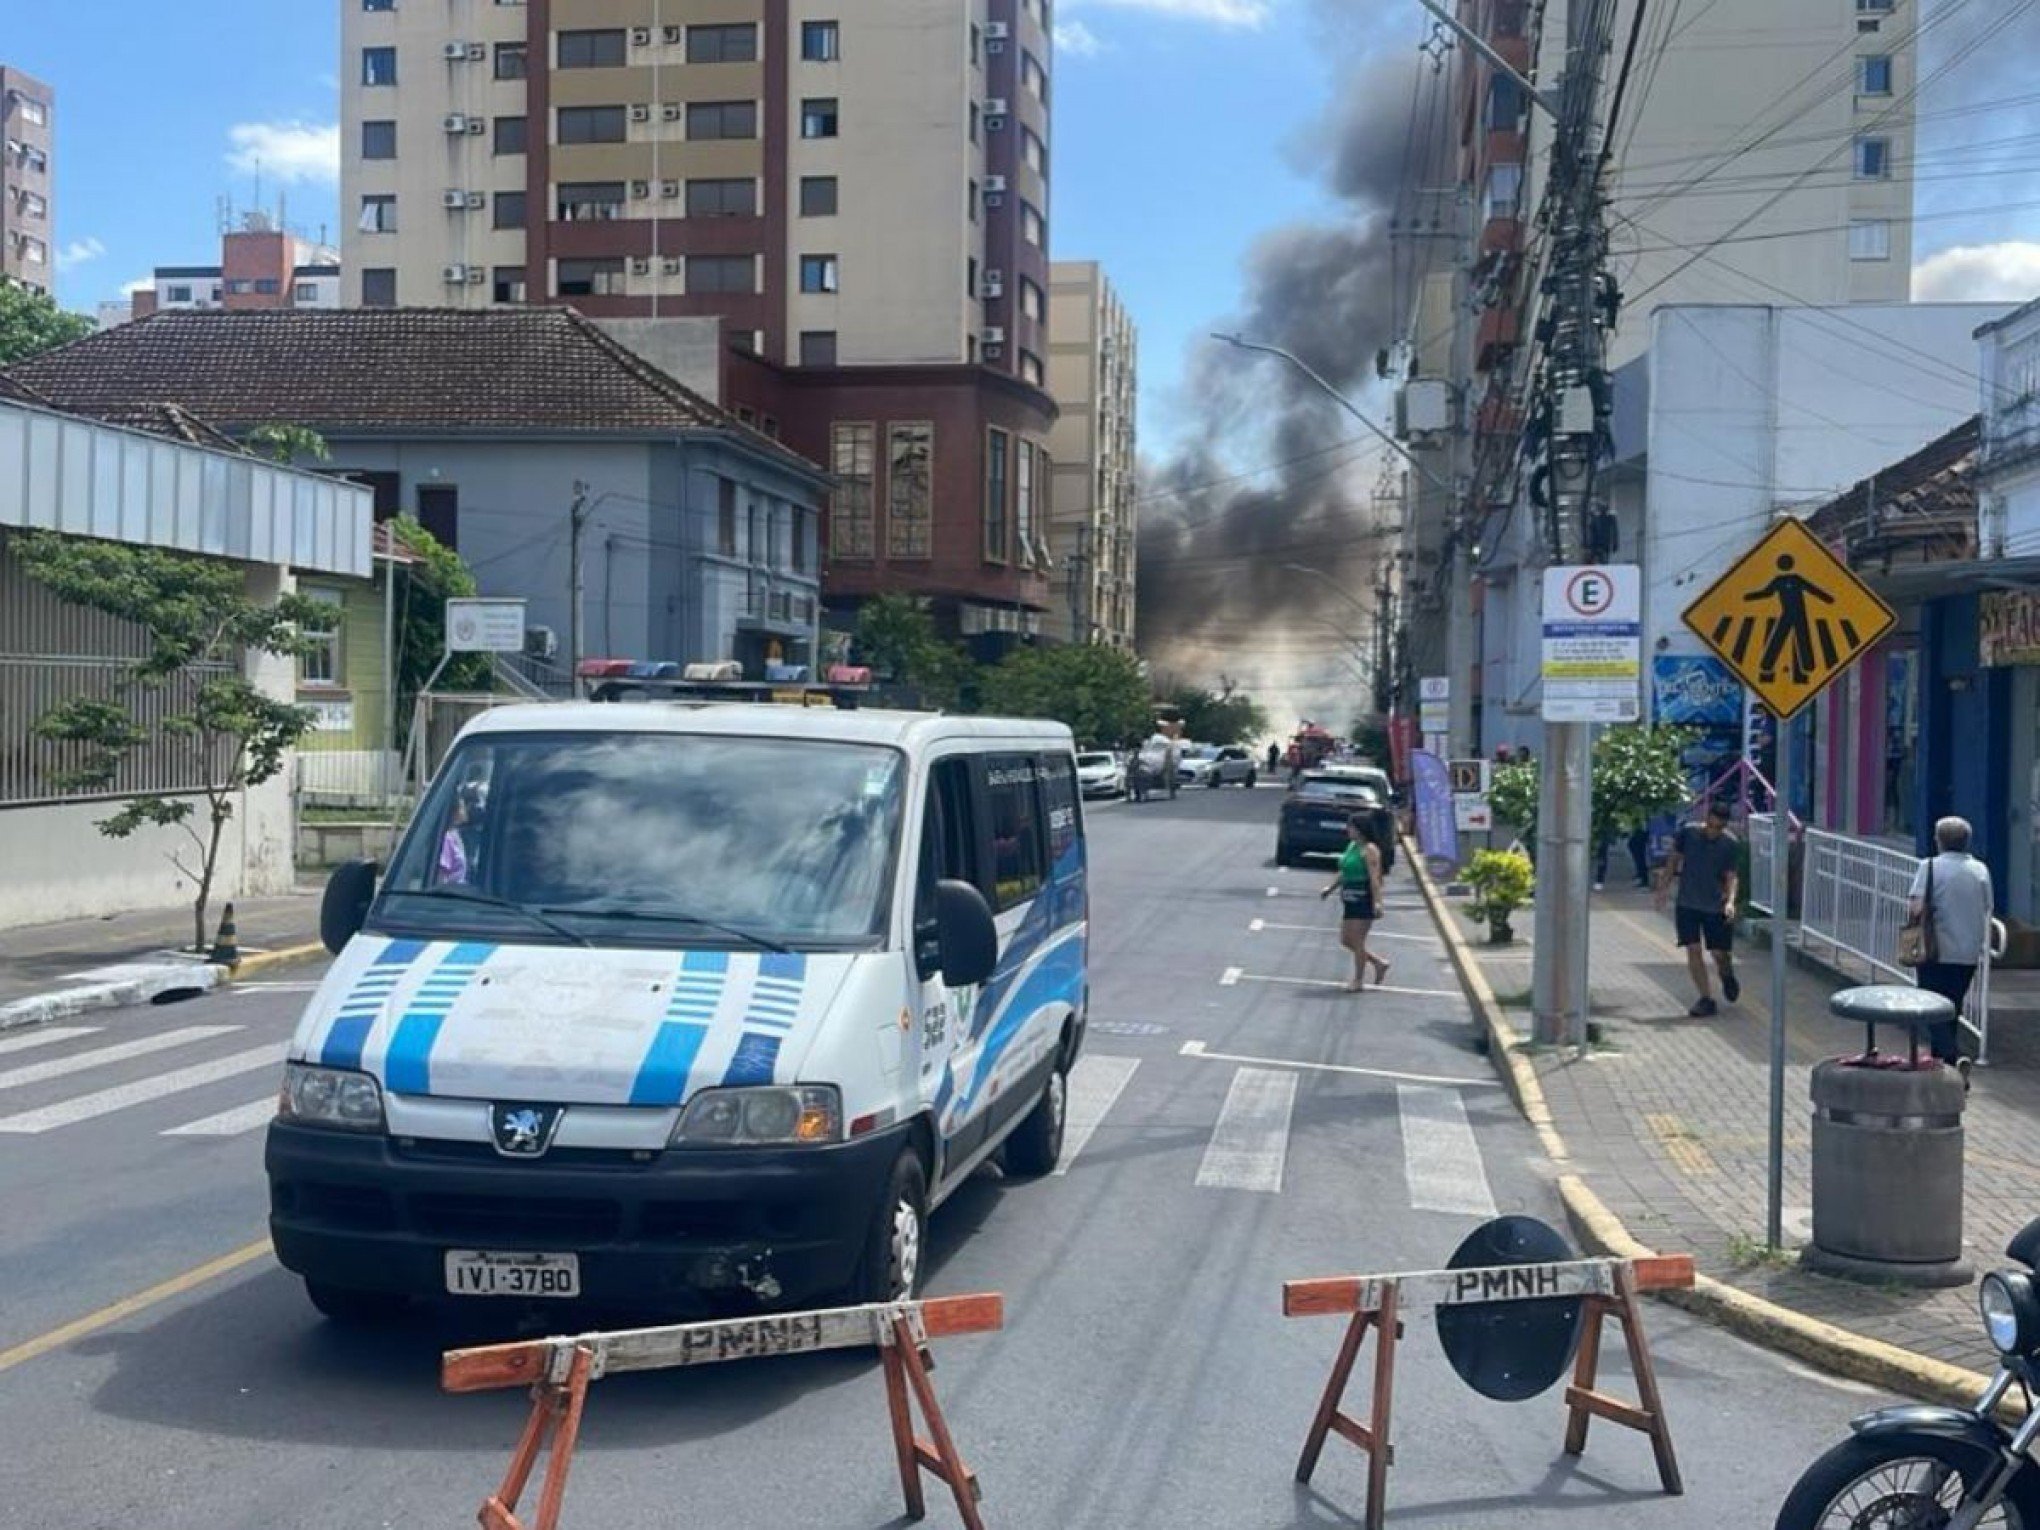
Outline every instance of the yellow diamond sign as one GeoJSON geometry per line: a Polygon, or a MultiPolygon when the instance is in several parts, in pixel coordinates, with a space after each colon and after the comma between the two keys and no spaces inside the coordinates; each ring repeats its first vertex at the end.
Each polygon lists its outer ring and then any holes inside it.
{"type": "Polygon", "coordinates": [[[1782,520],[1684,611],[1684,621],[1777,718],[1791,719],[1897,623],[1892,609],[1797,520],[1782,520]]]}

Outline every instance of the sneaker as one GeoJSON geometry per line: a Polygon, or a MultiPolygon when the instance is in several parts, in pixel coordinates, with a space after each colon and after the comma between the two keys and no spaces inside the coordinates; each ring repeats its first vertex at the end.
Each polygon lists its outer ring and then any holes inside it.
{"type": "Polygon", "coordinates": [[[1738,1001],[1741,990],[1741,984],[1733,969],[1731,968],[1722,974],[1721,979],[1723,992],[1727,1001],[1732,1004],[1738,1001]]]}
{"type": "Polygon", "coordinates": [[[1715,1001],[1710,997],[1697,1000],[1689,1009],[1688,1013],[1690,1017],[1700,1018],[1713,1017],[1718,1013],[1715,1001]]]}
{"type": "Polygon", "coordinates": [[[1965,1093],[1969,1091],[1971,1083],[1972,1060],[1964,1056],[1957,1059],[1954,1066],[1960,1077],[1965,1093]]]}

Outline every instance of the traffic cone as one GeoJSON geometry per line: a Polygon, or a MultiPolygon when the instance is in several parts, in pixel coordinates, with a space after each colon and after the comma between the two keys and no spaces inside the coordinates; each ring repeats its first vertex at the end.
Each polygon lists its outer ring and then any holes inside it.
{"type": "Polygon", "coordinates": [[[211,964],[232,967],[238,966],[241,958],[238,948],[234,909],[233,902],[228,902],[224,907],[214,945],[208,959],[211,964]]]}

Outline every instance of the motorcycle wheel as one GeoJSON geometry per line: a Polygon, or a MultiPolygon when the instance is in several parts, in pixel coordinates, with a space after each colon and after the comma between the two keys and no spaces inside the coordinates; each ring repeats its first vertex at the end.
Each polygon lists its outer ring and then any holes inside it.
{"type": "MultiPolygon", "coordinates": [[[[1806,1470],[1787,1498],[1775,1523],[1775,1530],[1942,1530],[1969,1485],[1986,1477],[1996,1462],[1992,1455],[1935,1434],[1851,1436],[1828,1451],[1806,1470]]],[[[2029,1469],[2014,1480],[2007,1495],[1979,1522],[1979,1530],[2040,1530],[2040,1501],[2029,1469]]]]}

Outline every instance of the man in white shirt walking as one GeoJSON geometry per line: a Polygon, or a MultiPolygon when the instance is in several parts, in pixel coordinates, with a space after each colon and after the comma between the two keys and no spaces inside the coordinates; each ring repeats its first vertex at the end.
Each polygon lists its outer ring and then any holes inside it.
{"type": "MultiPolygon", "coordinates": [[[[1960,817],[1947,817],[1936,822],[1935,838],[1939,853],[1920,864],[1909,894],[1914,915],[1930,914],[1933,937],[1931,959],[1917,968],[1917,986],[1950,998],[1959,1016],[1989,939],[1993,902],[1990,874],[1983,862],[1969,853],[1972,826],[1960,817]],[[1931,881],[1931,911],[1926,908],[1931,881]]],[[[1967,1081],[1968,1061],[1959,1054],[1957,1024],[1953,1020],[1930,1027],[1933,1056],[1959,1068],[1967,1081]]]]}

